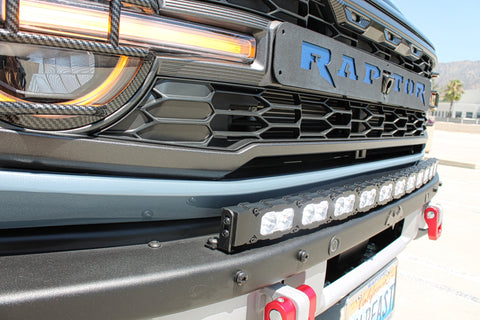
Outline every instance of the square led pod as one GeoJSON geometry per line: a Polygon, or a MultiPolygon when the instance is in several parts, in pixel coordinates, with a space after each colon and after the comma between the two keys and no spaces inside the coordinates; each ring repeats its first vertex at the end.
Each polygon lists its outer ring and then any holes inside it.
{"type": "Polygon", "coordinates": [[[331,215],[333,211],[333,207],[331,199],[327,196],[322,196],[320,197],[316,197],[304,203],[304,204],[301,208],[302,213],[301,228],[304,229],[310,229],[318,226],[328,222],[331,220],[331,215]]]}
{"type": "Polygon", "coordinates": [[[336,188],[332,190],[331,197],[333,205],[333,214],[332,218],[336,220],[342,220],[347,218],[355,214],[357,210],[358,202],[358,197],[356,192],[352,190],[349,190],[345,188],[336,188]]]}
{"type": "Polygon", "coordinates": [[[301,216],[300,208],[294,203],[289,203],[282,198],[277,200],[267,200],[254,203],[243,203],[236,206],[228,207],[223,209],[221,221],[221,229],[218,242],[218,248],[225,251],[230,252],[236,247],[255,243],[259,240],[275,239],[297,230],[301,216]]]}
{"type": "Polygon", "coordinates": [[[395,181],[393,196],[394,199],[398,199],[405,195],[406,191],[408,176],[406,175],[398,175],[397,179],[395,181]]]}
{"type": "Polygon", "coordinates": [[[384,205],[389,202],[393,200],[393,195],[395,187],[395,184],[393,180],[388,180],[378,186],[379,191],[378,202],[379,205],[384,205]]]}
{"type": "Polygon", "coordinates": [[[406,187],[406,193],[410,193],[415,190],[415,186],[417,178],[417,172],[413,170],[409,173],[407,180],[406,187]]]}

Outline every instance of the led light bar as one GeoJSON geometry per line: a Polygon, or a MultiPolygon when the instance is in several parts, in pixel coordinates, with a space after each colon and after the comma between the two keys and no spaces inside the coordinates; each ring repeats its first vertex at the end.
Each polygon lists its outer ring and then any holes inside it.
{"type": "Polygon", "coordinates": [[[430,180],[430,168],[435,168],[436,159],[431,159],[405,169],[379,177],[340,186],[336,185],[325,186],[318,190],[309,190],[303,193],[288,195],[278,199],[268,199],[253,203],[243,203],[223,209],[221,229],[217,245],[220,250],[231,252],[240,247],[253,244],[258,241],[278,239],[301,230],[309,230],[328,224],[334,220],[342,220],[347,219],[357,214],[367,213],[371,210],[389,203],[424,185],[424,179],[430,180]]]}
{"type": "MultiPolygon", "coordinates": [[[[212,56],[222,59],[244,62],[250,62],[254,59],[256,52],[256,41],[254,37],[204,25],[157,16],[140,14],[122,10],[120,17],[119,38],[120,44],[129,45],[136,45],[164,51],[178,50],[204,56],[212,56]]],[[[110,14],[107,6],[84,1],[20,0],[19,7],[19,26],[21,30],[70,37],[107,41],[110,33],[110,14]]]]}

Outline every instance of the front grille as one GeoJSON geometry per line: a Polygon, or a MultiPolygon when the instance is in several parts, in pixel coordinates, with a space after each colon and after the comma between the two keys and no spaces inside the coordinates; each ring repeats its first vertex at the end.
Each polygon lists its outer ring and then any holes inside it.
{"type": "Polygon", "coordinates": [[[224,4],[259,14],[274,20],[286,21],[322,34],[354,47],[370,53],[384,60],[389,61],[427,78],[431,78],[433,67],[433,62],[431,58],[425,54],[416,60],[410,60],[395,52],[381,43],[373,41],[351,30],[340,25],[336,24],[334,15],[328,0],[208,0],[212,2],[224,4]]]}
{"type": "Polygon", "coordinates": [[[423,112],[401,108],[357,102],[319,95],[299,93],[287,91],[228,86],[222,84],[159,79],[146,98],[129,116],[113,127],[102,133],[104,135],[133,139],[144,142],[170,143],[174,144],[207,148],[236,150],[252,142],[308,141],[371,139],[378,139],[421,136],[425,129],[426,118],[423,112]]]}

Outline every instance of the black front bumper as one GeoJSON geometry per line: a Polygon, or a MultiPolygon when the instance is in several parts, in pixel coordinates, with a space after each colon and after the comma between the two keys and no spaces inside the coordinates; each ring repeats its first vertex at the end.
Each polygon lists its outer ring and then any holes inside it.
{"type": "Polygon", "coordinates": [[[208,237],[202,237],[162,243],[159,248],[151,248],[147,244],[123,247],[0,257],[1,270],[0,313],[7,319],[25,319],[40,315],[44,318],[55,319],[132,319],[156,317],[210,304],[249,293],[257,289],[280,281],[340,254],[386,229],[422,208],[431,198],[439,187],[438,175],[427,184],[412,194],[379,209],[362,216],[357,216],[341,224],[327,227],[318,231],[286,240],[275,244],[247,250],[231,255],[204,247],[208,237]],[[234,280],[235,274],[240,270],[248,274],[248,280],[239,286],[234,280]],[[296,258],[300,249],[309,251],[309,260],[303,263],[296,258]],[[332,237],[339,239],[339,248],[333,253],[329,248],[332,237]]]}

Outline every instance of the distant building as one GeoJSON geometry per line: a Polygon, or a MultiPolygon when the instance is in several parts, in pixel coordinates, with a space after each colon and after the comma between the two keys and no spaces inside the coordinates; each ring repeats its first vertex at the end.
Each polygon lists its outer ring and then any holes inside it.
{"type": "Polygon", "coordinates": [[[454,102],[452,110],[452,116],[449,120],[448,115],[450,106],[450,102],[440,102],[438,108],[433,113],[437,121],[448,121],[472,123],[473,122],[480,123],[480,89],[470,89],[465,91],[460,101],[454,102]]]}

